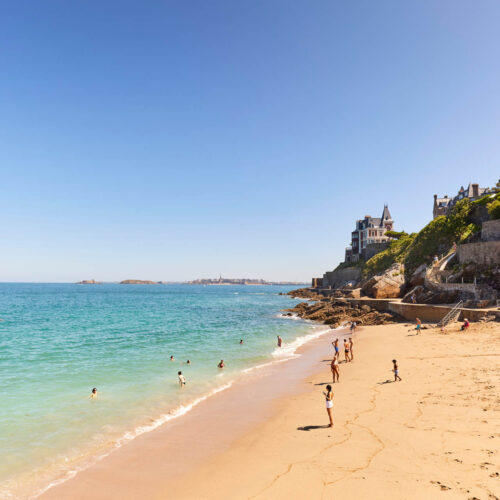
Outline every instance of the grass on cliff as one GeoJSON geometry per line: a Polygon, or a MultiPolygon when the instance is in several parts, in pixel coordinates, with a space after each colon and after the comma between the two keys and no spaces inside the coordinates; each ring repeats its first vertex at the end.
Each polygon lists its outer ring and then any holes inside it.
{"type": "Polygon", "coordinates": [[[469,220],[473,209],[473,204],[468,198],[458,202],[450,215],[437,217],[428,224],[418,233],[407,234],[403,233],[398,233],[399,238],[391,242],[388,248],[377,254],[363,264],[363,275],[368,277],[383,271],[396,262],[404,264],[405,268],[405,274],[410,275],[420,265],[424,263],[428,264],[432,259],[432,255],[448,253],[454,242],[460,243],[479,230],[478,226],[469,220]]]}

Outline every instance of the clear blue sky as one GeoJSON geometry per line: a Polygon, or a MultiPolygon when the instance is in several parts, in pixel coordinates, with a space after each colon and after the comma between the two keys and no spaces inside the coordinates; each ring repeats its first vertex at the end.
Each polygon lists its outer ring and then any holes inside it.
{"type": "Polygon", "coordinates": [[[500,1],[293,1],[289,0],[243,1],[18,1],[0,6],[0,139],[1,281],[72,281],[91,278],[113,281],[128,278],[178,280],[216,276],[306,280],[338,265],[357,217],[380,214],[386,201],[399,229],[417,231],[431,219],[433,194],[453,194],[470,181],[492,186],[500,175],[500,1]]]}

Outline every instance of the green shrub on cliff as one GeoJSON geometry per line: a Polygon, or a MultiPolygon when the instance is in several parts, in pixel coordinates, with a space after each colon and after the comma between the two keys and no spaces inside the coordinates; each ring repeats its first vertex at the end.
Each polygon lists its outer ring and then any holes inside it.
{"type": "Polygon", "coordinates": [[[491,219],[499,219],[500,217],[500,199],[497,198],[492,202],[487,205],[488,211],[489,214],[491,219]]]}
{"type": "Polygon", "coordinates": [[[382,272],[395,262],[404,263],[406,275],[410,275],[419,265],[431,262],[433,255],[443,254],[450,250],[454,242],[460,243],[479,230],[479,227],[469,221],[473,206],[469,199],[463,199],[456,204],[450,215],[438,217],[430,222],[417,234],[401,234],[398,239],[391,242],[388,248],[377,254],[367,261],[363,270],[363,276],[370,276],[382,272]]]}
{"type": "Polygon", "coordinates": [[[416,235],[414,234],[409,235],[404,233],[397,239],[390,242],[388,248],[378,253],[368,260],[365,265],[363,271],[363,276],[371,276],[383,271],[395,262],[404,262],[404,257],[408,248],[412,243],[416,235]]]}

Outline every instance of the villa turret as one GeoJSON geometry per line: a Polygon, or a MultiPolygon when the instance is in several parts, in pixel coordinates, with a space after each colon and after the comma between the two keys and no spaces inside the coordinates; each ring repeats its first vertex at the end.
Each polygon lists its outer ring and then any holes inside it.
{"type": "Polygon", "coordinates": [[[345,262],[357,261],[361,258],[369,258],[376,253],[381,250],[390,239],[385,232],[392,230],[394,225],[394,220],[393,220],[387,205],[384,205],[383,211],[380,218],[375,218],[367,215],[362,219],[356,221],[356,228],[351,234],[351,246],[346,249],[345,262]]]}

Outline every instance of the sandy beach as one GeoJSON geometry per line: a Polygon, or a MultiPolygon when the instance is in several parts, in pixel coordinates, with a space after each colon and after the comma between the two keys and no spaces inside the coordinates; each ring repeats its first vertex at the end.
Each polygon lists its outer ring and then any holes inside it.
{"type": "Polygon", "coordinates": [[[334,385],[334,429],[325,427],[328,421],[322,391],[331,380],[330,363],[333,352],[330,342],[339,334],[332,331],[301,348],[301,357],[261,370],[204,402],[183,417],[138,438],[62,484],[49,489],[41,499],[127,499],[150,498],[200,499],[381,498],[407,499],[440,498],[494,499],[500,497],[500,323],[476,323],[466,332],[459,332],[459,324],[449,326],[444,334],[435,329],[425,329],[417,337],[412,325],[402,324],[366,327],[355,333],[354,362],[340,364],[340,383],[334,385]],[[397,358],[402,381],[393,383],[392,358],[397,358]]]}

